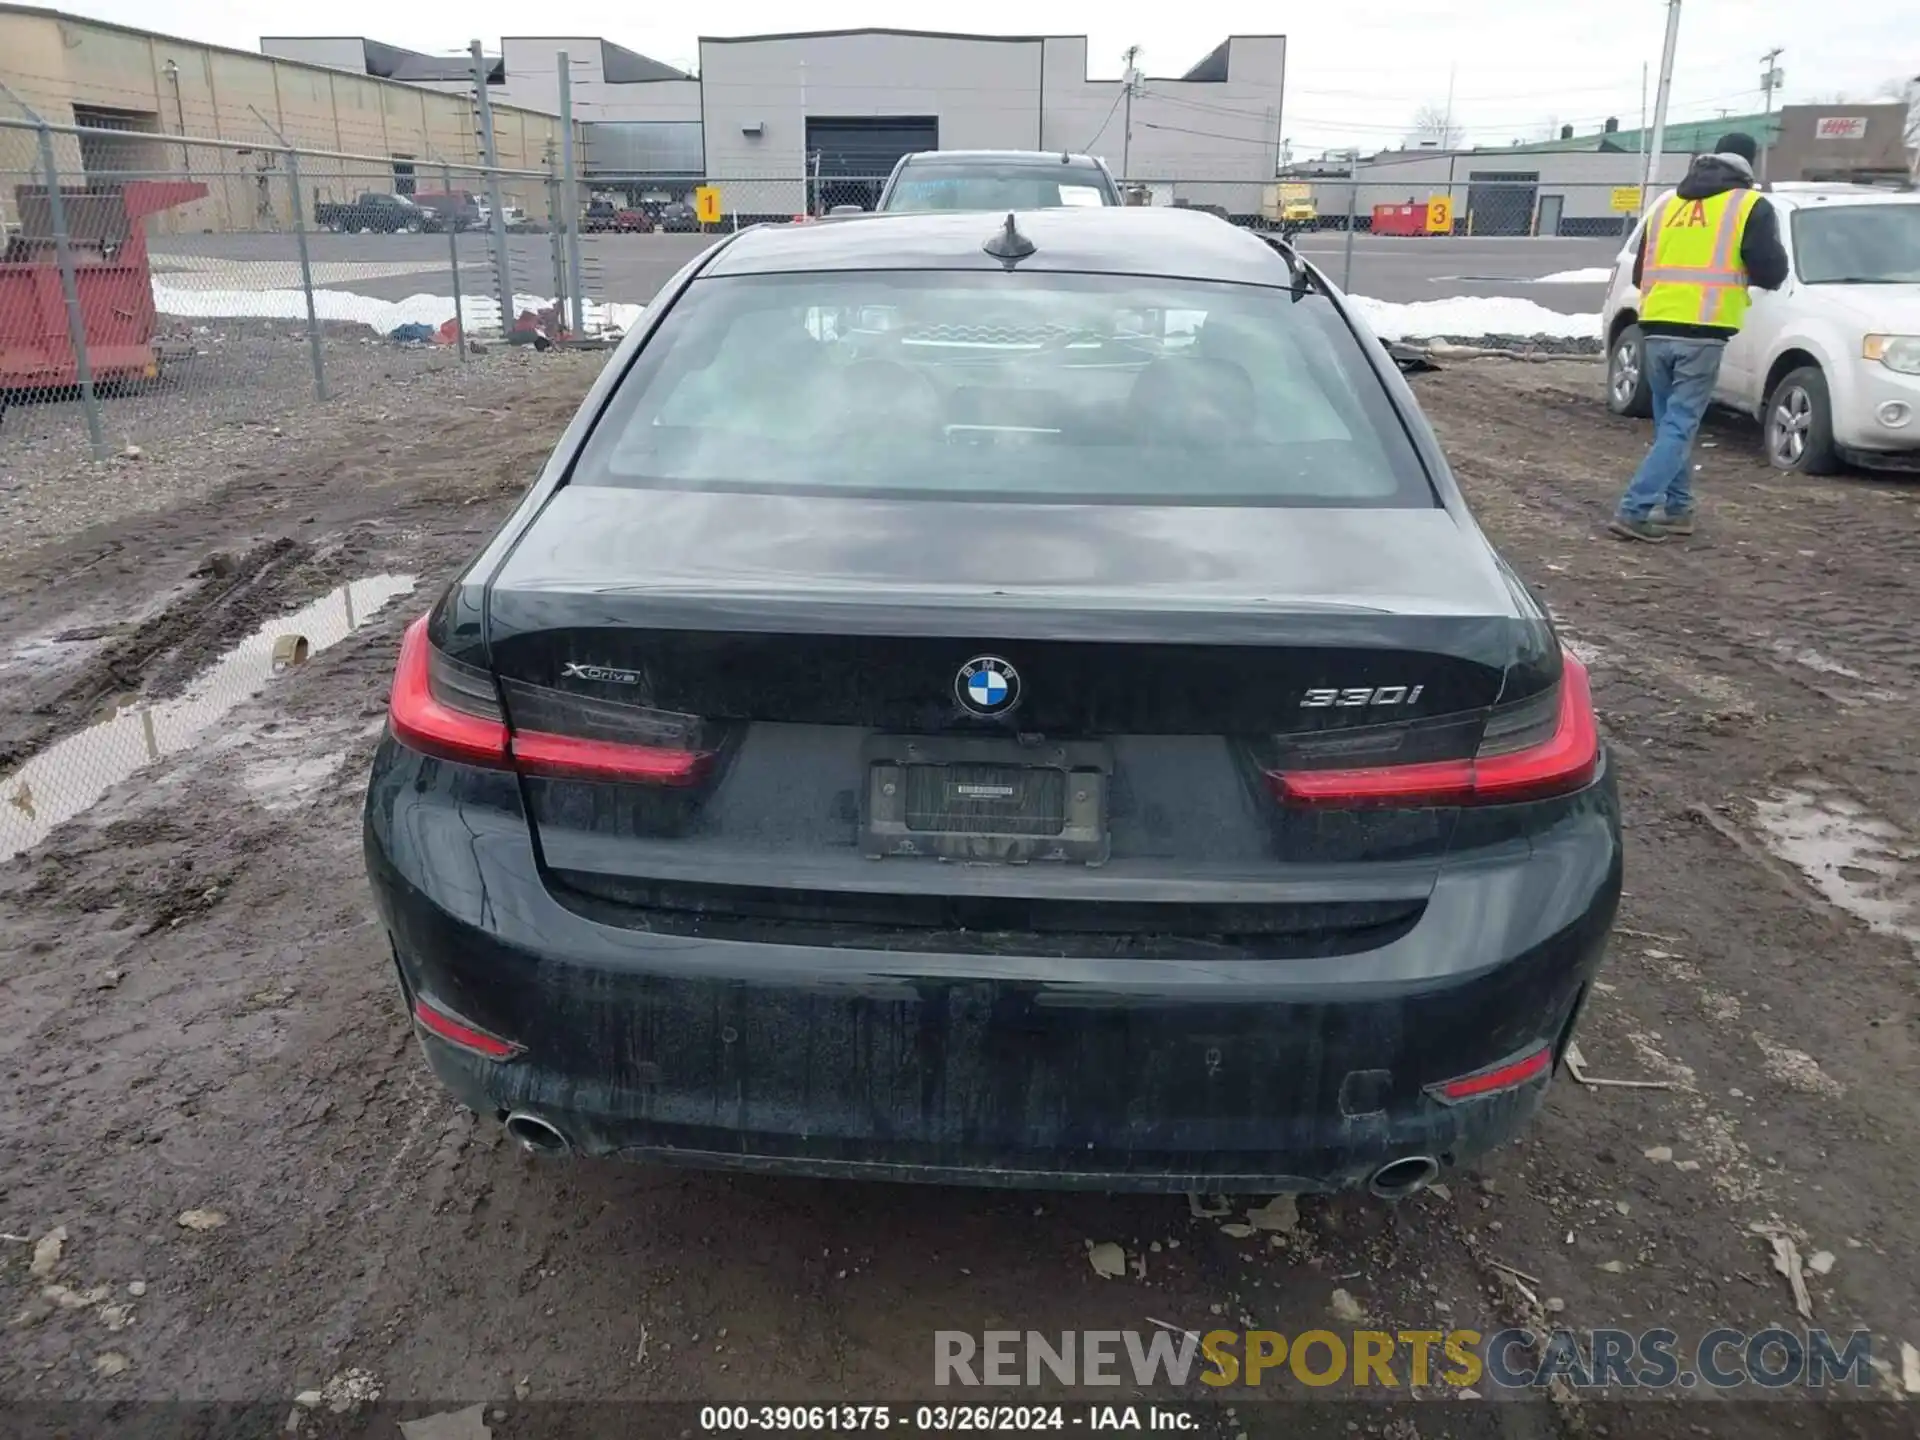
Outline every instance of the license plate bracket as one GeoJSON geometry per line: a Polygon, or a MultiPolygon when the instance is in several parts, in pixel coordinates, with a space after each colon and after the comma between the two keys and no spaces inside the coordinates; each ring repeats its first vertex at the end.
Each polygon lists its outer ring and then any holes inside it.
{"type": "Polygon", "coordinates": [[[910,857],[997,863],[1058,862],[1100,865],[1109,858],[1108,806],[1112,772],[1111,751],[1099,742],[1024,741],[992,736],[884,736],[871,736],[862,749],[861,843],[871,858],[910,857]]]}

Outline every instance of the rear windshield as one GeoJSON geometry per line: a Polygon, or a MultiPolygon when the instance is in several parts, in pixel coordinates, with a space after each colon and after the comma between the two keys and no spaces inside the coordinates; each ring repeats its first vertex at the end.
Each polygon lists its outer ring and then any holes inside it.
{"type": "Polygon", "coordinates": [[[1035,273],[874,271],[710,278],[689,285],[625,375],[575,468],[573,484],[1086,502],[1426,507],[1438,503],[1404,428],[1356,339],[1322,295],[1294,301],[1285,289],[1140,277],[1035,273]]]}
{"type": "Polygon", "coordinates": [[[963,162],[916,162],[904,167],[885,206],[888,211],[1039,209],[1112,204],[1101,173],[1092,167],[1054,163],[971,161],[963,162]]]}

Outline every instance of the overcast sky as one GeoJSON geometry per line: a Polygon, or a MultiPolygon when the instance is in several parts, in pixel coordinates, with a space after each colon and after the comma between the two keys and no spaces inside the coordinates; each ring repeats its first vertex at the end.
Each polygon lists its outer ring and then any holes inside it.
{"type": "MultiPolygon", "coordinates": [[[[451,53],[478,36],[493,50],[502,34],[597,35],[688,69],[697,63],[697,37],[885,25],[976,33],[1088,33],[1095,76],[1118,76],[1125,47],[1138,43],[1147,76],[1177,76],[1228,34],[1284,31],[1291,40],[1282,129],[1301,153],[1349,143],[1374,148],[1399,143],[1421,104],[1445,105],[1453,73],[1453,115],[1477,144],[1543,137],[1556,123],[1594,130],[1610,114],[1632,129],[1641,114],[1642,66],[1657,80],[1666,11],[1664,0],[1320,0],[1288,6],[1239,0],[1181,0],[1134,8],[1104,0],[925,0],[915,7],[875,0],[712,0],[698,5],[661,6],[589,0],[547,5],[521,0],[415,0],[409,8],[383,0],[336,0],[313,6],[262,0],[43,0],[75,13],[251,50],[262,34],[361,34],[430,53],[451,53]]],[[[1784,102],[1870,97],[1886,82],[1920,75],[1919,0],[1684,0],[1671,118],[1678,120],[1760,110],[1761,53],[1783,46],[1784,102]]]]}

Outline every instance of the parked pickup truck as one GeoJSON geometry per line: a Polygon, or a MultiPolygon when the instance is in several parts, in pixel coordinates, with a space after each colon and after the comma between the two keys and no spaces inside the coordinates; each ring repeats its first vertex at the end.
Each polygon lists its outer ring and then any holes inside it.
{"type": "Polygon", "coordinates": [[[426,227],[428,215],[410,197],[366,191],[350,202],[315,201],[314,222],[318,228],[337,232],[414,233],[426,227]]]}
{"type": "Polygon", "coordinates": [[[418,192],[411,198],[420,210],[424,230],[443,234],[449,229],[464,231],[483,228],[483,214],[480,204],[470,192],[455,190],[444,192],[418,192]]]}

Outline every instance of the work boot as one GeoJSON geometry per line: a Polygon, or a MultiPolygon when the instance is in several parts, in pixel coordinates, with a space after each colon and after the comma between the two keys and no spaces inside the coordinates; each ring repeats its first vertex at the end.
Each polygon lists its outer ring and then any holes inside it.
{"type": "Polygon", "coordinates": [[[1607,530],[1620,539],[1641,541],[1649,543],[1664,543],[1668,533],[1649,519],[1638,519],[1616,515],[1608,522],[1607,530]]]}
{"type": "Polygon", "coordinates": [[[1652,522],[1666,535],[1680,537],[1691,537],[1695,531],[1695,516],[1692,510],[1675,513],[1664,512],[1652,522]]]}

